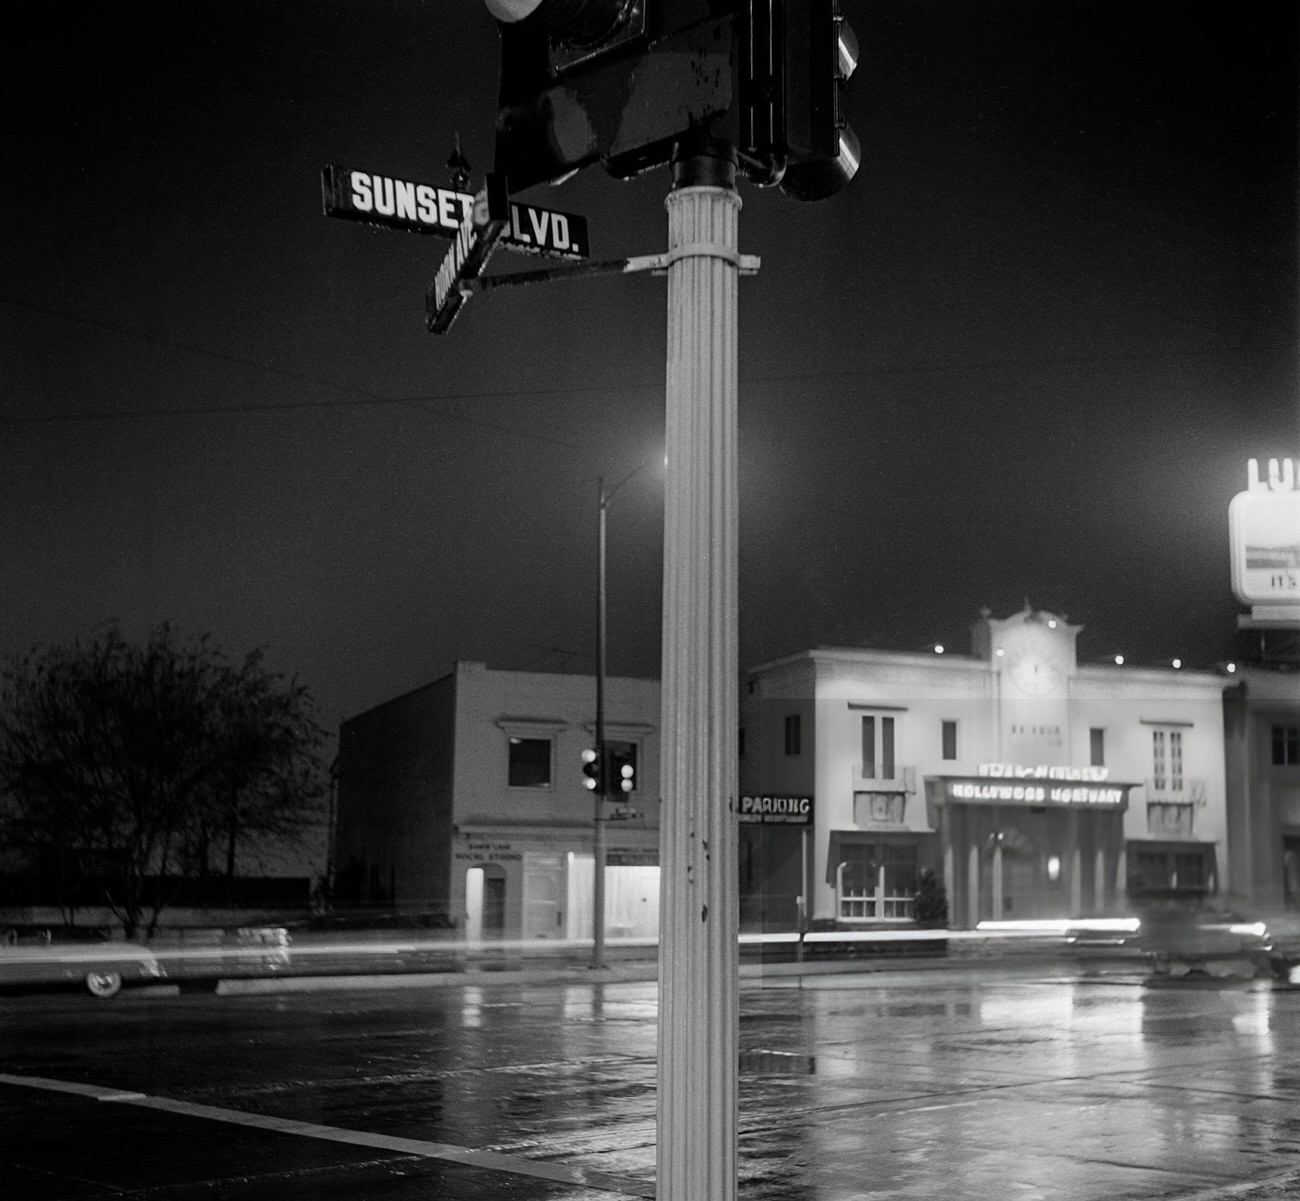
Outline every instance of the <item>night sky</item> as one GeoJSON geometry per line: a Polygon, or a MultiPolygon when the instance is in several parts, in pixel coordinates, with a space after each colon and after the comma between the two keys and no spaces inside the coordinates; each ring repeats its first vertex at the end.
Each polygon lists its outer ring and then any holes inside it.
{"type": "MultiPolygon", "coordinates": [[[[311,687],[326,726],[445,673],[459,657],[513,669],[593,670],[597,477],[623,481],[609,508],[609,671],[659,674],[665,281],[649,276],[556,283],[475,296],[445,338],[425,333],[423,298],[447,243],[324,217],[319,172],[329,162],[443,185],[456,130],[479,183],[491,164],[498,72],[498,33],[480,0],[239,0],[219,5],[40,7],[5,43],[4,259],[0,260],[0,652],[85,636],[111,618],[133,635],[164,619],[238,652],[264,645],[274,666],[311,687]]],[[[1003,617],[1030,602],[1081,623],[1080,658],[1207,664],[1240,651],[1229,579],[1227,504],[1245,486],[1247,458],[1300,454],[1297,396],[1297,35],[1295,6],[1256,2],[1227,6],[1063,0],[889,0],[846,4],[863,52],[846,100],[865,155],[856,181],[832,200],[809,205],[745,186],[740,245],[763,269],[740,283],[741,666],[821,644],[920,650],[939,640],[961,651],[982,605],[1003,617]]],[[[597,168],[522,198],[588,217],[596,259],[665,250],[667,171],[620,183],[597,168]]],[[[537,265],[499,252],[492,272],[537,265]]]]}

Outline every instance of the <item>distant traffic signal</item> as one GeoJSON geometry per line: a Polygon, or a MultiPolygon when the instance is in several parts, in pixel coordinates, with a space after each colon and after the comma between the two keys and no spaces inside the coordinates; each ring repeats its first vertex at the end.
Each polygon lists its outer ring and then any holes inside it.
{"type": "Polygon", "coordinates": [[[606,791],[606,783],[604,777],[604,756],[601,748],[588,748],[583,751],[581,756],[583,765],[584,787],[598,795],[604,795],[606,791]]]}
{"type": "Polygon", "coordinates": [[[629,746],[625,748],[612,750],[609,755],[609,767],[610,785],[613,790],[627,794],[636,788],[636,746],[629,746]]]}

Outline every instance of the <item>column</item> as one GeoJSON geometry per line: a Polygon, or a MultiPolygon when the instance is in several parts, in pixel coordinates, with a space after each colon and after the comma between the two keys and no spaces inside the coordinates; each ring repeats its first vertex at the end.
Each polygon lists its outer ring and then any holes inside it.
{"type": "Polygon", "coordinates": [[[660,1201],[735,1201],[737,1180],[738,956],[736,792],[737,788],[737,390],[738,196],[733,155],[725,148],[699,146],[674,161],[674,187],[666,201],[669,223],[667,410],[662,687],[661,933],[659,998],[657,1196],[660,1201]]]}

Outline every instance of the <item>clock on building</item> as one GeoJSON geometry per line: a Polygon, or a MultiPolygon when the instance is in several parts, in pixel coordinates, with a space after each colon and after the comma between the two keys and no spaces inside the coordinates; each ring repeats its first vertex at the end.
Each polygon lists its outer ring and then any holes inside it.
{"type": "Polygon", "coordinates": [[[1064,695],[1067,675],[1064,651],[1060,640],[1045,628],[1026,625],[1016,633],[1014,639],[1008,639],[1006,674],[1014,689],[1025,696],[1064,695]]]}

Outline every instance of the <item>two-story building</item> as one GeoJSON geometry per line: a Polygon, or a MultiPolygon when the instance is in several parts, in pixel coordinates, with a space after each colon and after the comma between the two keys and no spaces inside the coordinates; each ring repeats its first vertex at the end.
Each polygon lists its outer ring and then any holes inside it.
{"type": "Polygon", "coordinates": [[[757,666],[742,681],[741,752],[741,890],[742,923],[749,928],[791,928],[799,922],[852,927],[912,920],[920,874],[928,867],[945,883],[949,926],[966,929],[983,920],[1058,918],[1116,911],[1150,894],[1204,895],[1228,889],[1222,675],[1077,662],[1077,625],[1028,607],[1003,621],[986,614],[975,624],[970,655],[825,648],[807,651],[757,666]]]}
{"type": "MultiPolygon", "coordinates": [[[[593,926],[595,801],[584,785],[582,754],[595,743],[595,679],[591,676],[490,670],[481,662],[458,662],[452,674],[345,721],[340,728],[336,826],[337,900],[456,926],[469,938],[590,938],[593,926]]],[[[610,938],[654,936],[658,928],[659,681],[614,677],[604,681],[606,743],[632,770],[633,790],[603,801],[606,860],[605,929],[610,938]]]]}

